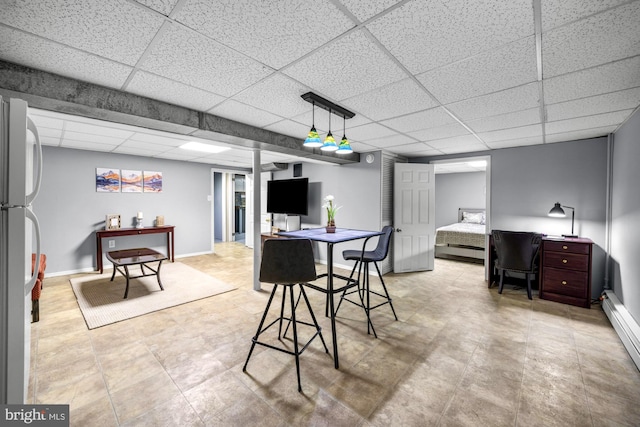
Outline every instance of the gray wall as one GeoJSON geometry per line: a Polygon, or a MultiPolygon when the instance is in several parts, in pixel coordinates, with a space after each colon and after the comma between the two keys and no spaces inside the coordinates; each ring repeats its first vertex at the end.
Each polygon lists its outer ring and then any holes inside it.
{"type": "MultiPolygon", "coordinates": [[[[90,270],[96,263],[95,257],[96,249],[95,230],[103,229],[106,214],[121,214],[123,228],[133,226],[133,219],[138,211],[144,212],[144,224],[149,226],[157,215],[165,215],[165,224],[176,226],[175,235],[176,255],[180,255],[211,252],[211,209],[207,197],[210,193],[210,169],[208,165],[150,158],[52,147],[46,145],[43,149],[43,177],[41,191],[33,206],[41,224],[42,242],[42,252],[47,254],[47,274],[90,270]],[[95,186],[96,167],[123,169],[161,171],[163,175],[163,193],[97,193],[95,186]]],[[[116,249],[146,246],[165,251],[165,234],[140,237],[117,237],[116,249]]],[[[108,247],[105,239],[103,248],[108,247]]]]}
{"type": "Polygon", "coordinates": [[[470,172],[468,173],[455,173],[439,174],[435,175],[435,203],[436,227],[440,227],[446,225],[458,222],[458,208],[485,208],[486,202],[486,174],[483,172],[470,172]]]}
{"type": "Polygon", "coordinates": [[[216,172],[214,174],[214,239],[222,242],[223,236],[223,228],[222,223],[223,215],[222,208],[223,204],[222,191],[222,173],[216,172]]]}
{"type": "Polygon", "coordinates": [[[640,323],[640,191],[638,187],[640,180],[640,111],[636,111],[633,117],[615,134],[613,147],[612,207],[611,248],[610,252],[611,260],[612,285],[614,292],[637,322],[640,323]]]}

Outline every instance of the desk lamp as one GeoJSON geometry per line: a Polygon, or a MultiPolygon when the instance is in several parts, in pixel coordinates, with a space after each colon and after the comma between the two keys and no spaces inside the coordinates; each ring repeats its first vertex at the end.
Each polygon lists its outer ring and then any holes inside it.
{"type": "Polygon", "coordinates": [[[575,208],[563,205],[561,207],[560,203],[556,202],[553,208],[549,211],[548,216],[553,217],[558,217],[562,218],[566,217],[565,211],[562,208],[572,209],[572,226],[570,235],[563,235],[563,237],[567,237],[574,238],[579,237],[574,234],[575,209],[575,208]]]}

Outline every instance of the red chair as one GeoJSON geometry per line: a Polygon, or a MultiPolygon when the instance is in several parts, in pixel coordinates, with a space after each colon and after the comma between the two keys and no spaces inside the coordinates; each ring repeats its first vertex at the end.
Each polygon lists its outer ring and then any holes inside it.
{"type": "MultiPolygon", "coordinates": [[[[37,267],[38,269],[36,282],[32,290],[32,322],[39,322],[39,301],[42,289],[45,269],[46,269],[46,255],[41,253],[37,267]]],[[[36,254],[32,254],[32,275],[36,266],[36,254]]]]}

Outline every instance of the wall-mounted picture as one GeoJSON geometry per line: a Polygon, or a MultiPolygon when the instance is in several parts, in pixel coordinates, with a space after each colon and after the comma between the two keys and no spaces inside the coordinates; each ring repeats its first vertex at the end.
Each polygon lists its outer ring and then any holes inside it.
{"type": "Polygon", "coordinates": [[[142,171],[130,170],[124,170],[124,168],[121,172],[121,191],[124,193],[141,193],[143,190],[143,178],[142,171]]]}
{"type": "Polygon", "coordinates": [[[96,168],[96,192],[106,192],[111,193],[120,191],[120,170],[111,168],[96,168]]]}
{"type": "Polygon", "coordinates": [[[152,171],[144,171],[143,175],[144,177],[144,183],[143,192],[152,192],[157,193],[162,192],[162,185],[163,183],[162,172],[152,171]]]}

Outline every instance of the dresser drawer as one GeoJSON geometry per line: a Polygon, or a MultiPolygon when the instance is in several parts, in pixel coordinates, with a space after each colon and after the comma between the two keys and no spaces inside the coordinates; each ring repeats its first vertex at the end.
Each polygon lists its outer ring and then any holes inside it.
{"type": "Polygon", "coordinates": [[[585,254],[563,253],[557,252],[545,251],[543,260],[545,267],[576,270],[583,271],[587,271],[589,266],[589,255],[585,254]]]}
{"type": "Polygon", "coordinates": [[[588,282],[589,278],[588,272],[553,268],[545,268],[543,274],[543,282],[544,292],[554,293],[581,298],[585,298],[587,295],[587,291],[590,286],[588,282]]]}
{"type": "Polygon", "coordinates": [[[544,247],[545,251],[566,252],[570,253],[585,254],[589,254],[590,250],[590,245],[580,243],[561,241],[544,241],[544,247]]]}

